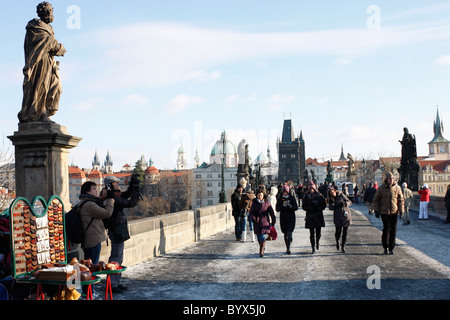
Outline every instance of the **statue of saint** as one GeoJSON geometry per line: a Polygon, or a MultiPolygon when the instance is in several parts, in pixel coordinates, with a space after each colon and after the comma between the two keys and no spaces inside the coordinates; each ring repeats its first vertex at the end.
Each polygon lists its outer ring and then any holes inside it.
{"type": "Polygon", "coordinates": [[[355,171],[354,159],[352,155],[348,153],[347,155],[348,163],[348,171],[349,175],[350,173],[354,173],[355,171]]]}
{"type": "Polygon", "coordinates": [[[401,141],[399,141],[402,146],[402,161],[404,164],[415,163],[417,158],[416,143],[416,141],[415,136],[409,133],[408,128],[404,127],[404,133],[403,137],[401,141]]]}
{"type": "Polygon", "coordinates": [[[54,21],[53,12],[53,8],[50,3],[44,1],[37,6],[37,14],[40,19],[36,18],[28,22],[24,45],[25,57],[25,66],[22,71],[24,75],[22,108],[18,115],[20,122],[39,121],[51,122],[49,117],[55,114],[59,106],[60,95],[62,91],[61,83],[58,72],[60,63],[55,61],[54,56],[64,56],[66,49],[55,39],[53,27],[49,24],[54,21]]]}

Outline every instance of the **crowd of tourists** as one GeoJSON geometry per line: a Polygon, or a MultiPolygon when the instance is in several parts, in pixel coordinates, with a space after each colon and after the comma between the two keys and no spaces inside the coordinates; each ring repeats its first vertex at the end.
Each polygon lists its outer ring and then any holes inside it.
{"type": "MultiPolygon", "coordinates": [[[[336,250],[346,253],[346,244],[349,227],[352,223],[352,215],[350,207],[353,203],[364,202],[369,214],[381,219],[383,224],[382,238],[381,242],[384,254],[394,254],[395,241],[398,219],[400,218],[405,226],[410,224],[410,207],[412,203],[413,193],[405,183],[398,185],[392,173],[387,171],[384,182],[379,186],[377,182],[371,183],[367,186],[363,186],[361,193],[356,185],[350,198],[347,186],[343,185],[339,187],[335,184],[321,184],[317,187],[314,181],[310,180],[305,188],[302,184],[294,188],[286,183],[271,187],[260,185],[257,191],[253,192],[247,185],[245,179],[241,179],[231,198],[235,227],[236,241],[247,241],[247,228],[251,233],[252,241],[258,240],[259,246],[259,255],[263,257],[267,239],[271,237],[277,220],[277,213],[279,213],[279,225],[286,247],[286,254],[291,254],[291,248],[296,221],[296,211],[301,207],[305,212],[305,228],[309,229],[312,255],[320,249],[321,230],[325,225],[323,211],[328,207],[333,213],[333,221],[335,229],[336,250]]],[[[430,200],[431,191],[425,183],[418,192],[420,200],[419,220],[428,219],[428,204],[430,200]]],[[[445,199],[447,209],[449,213],[446,221],[448,224],[450,215],[450,184],[445,199]]]]}

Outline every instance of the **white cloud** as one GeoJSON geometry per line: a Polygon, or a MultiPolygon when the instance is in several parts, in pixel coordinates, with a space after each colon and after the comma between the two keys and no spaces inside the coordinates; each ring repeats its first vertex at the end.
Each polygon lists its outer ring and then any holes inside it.
{"type": "Polygon", "coordinates": [[[239,94],[235,94],[226,98],[226,102],[233,103],[231,102],[235,102],[239,99],[240,95],[239,94]]]}
{"type": "Polygon", "coordinates": [[[440,57],[436,59],[434,63],[440,65],[450,65],[450,55],[441,55],[440,57]]]}
{"type": "MultiPolygon", "coordinates": [[[[97,88],[108,89],[132,87],[153,87],[166,86],[191,80],[200,81],[212,81],[222,76],[217,66],[247,59],[267,59],[282,56],[313,55],[323,55],[347,57],[373,53],[386,48],[435,40],[447,40],[450,36],[450,24],[446,24],[430,26],[383,28],[375,32],[365,29],[341,29],[299,32],[282,32],[252,33],[224,30],[200,28],[178,23],[150,22],[135,24],[102,31],[91,36],[89,46],[98,46],[104,49],[102,59],[94,68],[101,68],[96,72],[99,76],[92,85],[97,88]]],[[[338,63],[350,63],[350,58],[339,58],[338,63]]]]}
{"type": "Polygon", "coordinates": [[[148,105],[148,99],[145,97],[141,95],[137,94],[130,94],[121,101],[121,105],[122,104],[126,106],[131,106],[131,107],[135,106],[139,107],[148,105]]]}
{"type": "Polygon", "coordinates": [[[352,59],[351,59],[347,57],[341,57],[336,60],[336,63],[339,65],[348,65],[352,63],[352,59]]]}
{"type": "Polygon", "coordinates": [[[104,101],[104,99],[100,97],[96,97],[94,98],[76,103],[71,106],[71,108],[82,112],[97,109],[101,103],[102,104],[104,101]]]}
{"type": "Polygon", "coordinates": [[[169,112],[169,114],[174,115],[186,109],[191,105],[196,104],[202,103],[206,100],[204,98],[197,96],[189,96],[181,94],[170,100],[170,101],[167,106],[167,112],[169,112]]]}
{"type": "Polygon", "coordinates": [[[188,80],[194,80],[198,82],[208,82],[214,80],[215,80],[221,77],[222,73],[220,70],[212,71],[213,72],[208,72],[205,70],[194,70],[185,74],[185,79],[188,80]]]}

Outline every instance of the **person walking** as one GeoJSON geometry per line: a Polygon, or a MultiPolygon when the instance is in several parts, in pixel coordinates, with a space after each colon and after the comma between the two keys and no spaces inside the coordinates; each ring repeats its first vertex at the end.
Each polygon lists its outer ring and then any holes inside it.
{"type": "Polygon", "coordinates": [[[305,228],[308,228],[310,231],[310,241],[312,249],[312,254],[316,253],[316,249],[319,250],[319,241],[321,237],[321,228],[325,226],[323,211],[326,207],[326,203],[324,198],[322,194],[317,191],[316,186],[312,180],[310,180],[307,187],[307,190],[304,194],[302,201],[302,209],[306,211],[305,224],[305,228]]]}
{"type": "Polygon", "coordinates": [[[445,223],[450,223],[450,183],[447,187],[447,189],[446,194],[444,198],[445,202],[445,206],[447,210],[447,217],[445,221],[445,223]]]}
{"type": "Polygon", "coordinates": [[[280,226],[281,230],[284,235],[284,239],[286,246],[286,253],[291,255],[290,247],[292,243],[293,239],[292,235],[295,228],[296,220],[295,212],[298,210],[297,200],[296,200],[295,196],[289,193],[290,187],[286,184],[282,186],[282,195],[277,199],[276,206],[276,211],[280,213],[280,226]]]}
{"type": "MultiPolygon", "coordinates": [[[[113,192],[115,201],[113,215],[108,219],[104,220],[105,227],[108,229],[108,235],[111,242],[111,251],[109,259],[109,262],[113,261],[122,264],[123,260],[124,244],[130,237],[128,229],[128,224],[126,212],[123,210],[126,208],[132,208],[136,206],[139,200],[139,185],[140,183],[137,176],[133,175],[130,181],[127,191],[122,192],[119,187],[119,183],[120,179],[111,175],[104,178],[104,182],[107,190],[101,192],[113,192]]],[[[117,273],[110,276],[111,282],[112,292],[117,293],[122,293],[128,288],[121,284],[121,273],[117,273]]]]}
{"type": "Polygon", "coordinates": [[[242,212],[241,206],[242,204],[242,195],[243,187],[239,184],[236,188],[234,192],[231,197],[232,213],[233,216],[235,221],[235,233],[236,241],[240,241],[242,237],[243,227],[243,220],[245,216],[245,212],[242,212]]]}
{"type": "Polygon", "coordinates": [[[373,200],[373,204],[375,215],[377,218],[381,217],[383,223],[382,240],[382,245],[384,249],[384,254],[388,254],[388,249],[390,254],[394,254],[395,241],[398,215],[402,217],[404,210],[404,200],[402,190],[395,181],[393,174],[387,171],[383,185],[378,188],[373,200]]]}
{"type": "Polygon", "coordinates": [[[377,191],[372,183],[370,183],[368,188],[365,190],[364,195],[364,201],[368,210],[369,215],[371,215],[374,213],[373,206],[373,198],[376,192],[377,191]]]}
{"type": "Polygon", "coordinates": [[[258,190],[255,199],[253,199],[249,214],[249,218],[254,224],[254,233],[256,234],[259,245],[259,251],[260,257],[263,257],[264,255],[266,240],[270,231],[270,227],[275,225],[276,219],[273,208],[270,203],[266,198],[265,194],[263,190],[258,190]]]}
{"type": "Polygon", "coordinates": [[[352,203],[342,192],[331,187],[328,192],[329,196],[329,209],[333,211],[333,219],[336,229],[335,233],[336,245],[337,250],[341,250],[344,254],[346,252],[345,247],[347,237],[348,227],[351,225],[352,221],[351,211],[350,211],[349,207],[352,203]],[[342,233],[341,246],[339,242],[342,233]]]}
{"type": "Polygon", "coordinates": [[[413,194],[411,190],[407,188],[407,184],[405,181],[402,185],[402,189],[404,200],[404,208],[405,208],[404,212],[403,221],[403,225],[407,225],[410,224],[409,213],[409,209],[411,205],[413,197],[413,194]]]}
{"type": "Polygon", "coordinates": [[[428,210],[427,210],[430,199],[431,189],[429,189],[427,184],[424,184],[420,190],[418,190],[418,194],[422,196],[420,198],[419,215],[419,220],[424,220],[428,219],[428,210]]]}

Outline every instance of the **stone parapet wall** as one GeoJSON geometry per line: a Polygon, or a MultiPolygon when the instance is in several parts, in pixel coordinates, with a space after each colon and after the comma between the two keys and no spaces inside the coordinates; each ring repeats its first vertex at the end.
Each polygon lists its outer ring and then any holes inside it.
{"type": "MultiPolygon", "coordinates": [[[[202,208],[135,220],[129,221],[129,229],[131,238],[125,242],[124,257],[123,265],[129,266],[170,251],[234,227],[234,221],[230,204],[219,204],[219,205],[202,208]]],[[[108,261],[111,249],[111,244],[107,246],[106,242],[102,242],[100,261],[108,261]]]]}

